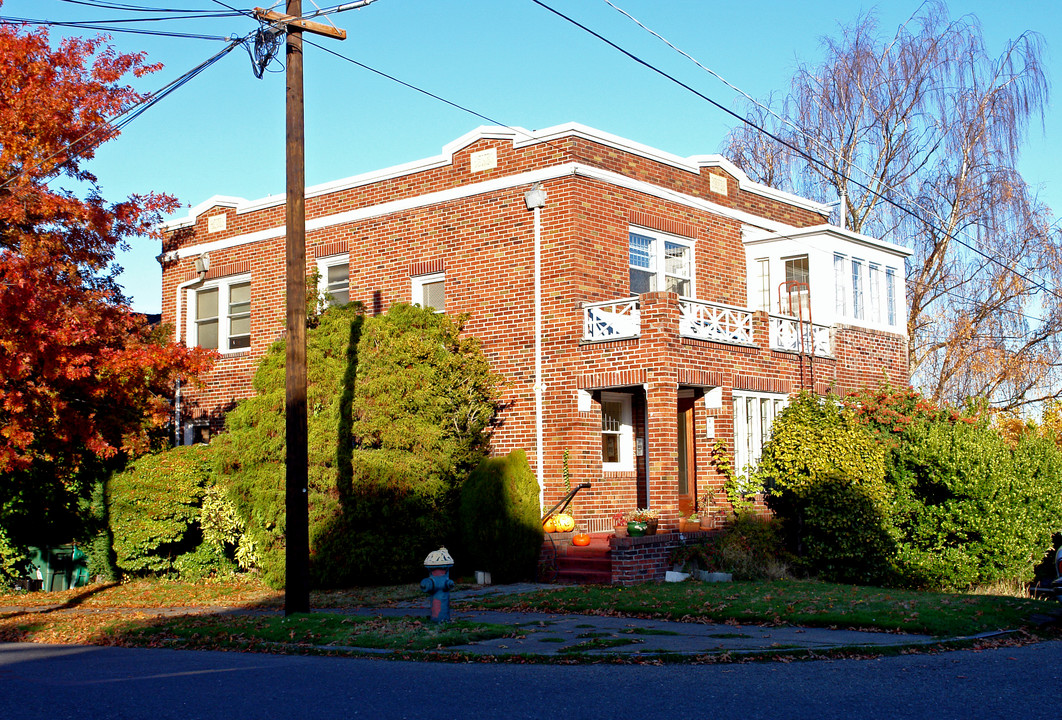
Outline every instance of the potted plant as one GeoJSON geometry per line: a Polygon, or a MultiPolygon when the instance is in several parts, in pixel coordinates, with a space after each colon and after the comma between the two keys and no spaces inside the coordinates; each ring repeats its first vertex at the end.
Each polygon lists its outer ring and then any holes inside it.
{"type": "Polygon", "coordinates": [[[694,511],[687,517],[679,519],[679,530],[684,533],[697,532],[701,530],[701,517],[699,513],[694,511]]]}
{"type": "Polygon", "coordinates": [[[628,513],[618,512],[613,515],[613,526],[616,537],[626,537],[627,535],[628,513]]]}
{"type": "Polygon", "coordinates": [[[659,518],[659,513],[656,509],[643,508],[632,511],[629,516],[628,527],[628,534],[633,537],[648,535],[655,535],[657,530],[659,518]]]}
{"type": "Polygon", "coordinates": [[[699,521],[701,530],[707,530],[712,528],[713,522],[713,515],[712,515],[716,497],[714,490],[709,489],[701,496],[700,505],[699,521]]]}

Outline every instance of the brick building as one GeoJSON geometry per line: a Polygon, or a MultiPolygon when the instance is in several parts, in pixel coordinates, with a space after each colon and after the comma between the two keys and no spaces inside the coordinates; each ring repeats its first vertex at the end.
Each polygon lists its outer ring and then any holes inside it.
{"type": "MultiPolygon", "coordinates": [[[[739,470],[755,463],[773,418],[793,391],[844,392],[882,383],[908,384],[903,277],[906,249],[827,224],[829,207],[752,182],[720,155],[683,158],[573,123],[536,132],[481,127],[446,146],[439,156],[310,188],[306,197],[308,269],[322,272],[322,292],[340,300],[359,300],[374,314],[401,300],[471,316],[465,330],[480,339],[493,367],[508,379],[502,393],[507,408],[492,441],[495,454],[523,447],[541,480],[543,508],[563,496],[562,462],[566,450],[573,484],[590,481],[592,488],[579,496],[579,521],[592,532],[610,527],[613,512],[655,506],[669,527],[723,481],[711,461],[713,446],[722,440],[739,470]]],[[[183,442],[197,441],[219,430],[223,412],[249,393],[256,362],[284,330],[284,197],[253,200],[215,196],[164,226],[163,320],[174,325],[179,340],[218,348],[222,357],[200,391],[183,393],[178,410],[183,442]]]]}

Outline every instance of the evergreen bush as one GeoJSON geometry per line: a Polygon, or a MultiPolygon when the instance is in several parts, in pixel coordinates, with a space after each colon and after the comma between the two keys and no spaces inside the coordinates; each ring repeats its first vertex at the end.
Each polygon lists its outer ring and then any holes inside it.
{"type": "Polygon", "coordinates": [[[515,450],[506,456],[484,459],[466,481],[461,491],[460,522],[463,539],[464,565],[473,569],[489,571],[494,581],[507,582],[533,579],[543,539],[542,523],[539,514],[539,487],[523,450],[515,450]]]}

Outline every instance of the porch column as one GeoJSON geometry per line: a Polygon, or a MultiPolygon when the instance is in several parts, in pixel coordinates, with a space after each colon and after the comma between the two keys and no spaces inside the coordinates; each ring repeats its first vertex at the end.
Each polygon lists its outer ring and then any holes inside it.
{"type": "Polygon", "coordinates": [[[650,368],[645,386],[646,396],[646,457],[649,507],[660,511],[660,529],[676,528],[679,515],[678,485],[677,380],[678,353],[680,348],[678,295],[668,292],[654,292],[641,295],[641,348],[646,354],[645,360],[650,368]]]}

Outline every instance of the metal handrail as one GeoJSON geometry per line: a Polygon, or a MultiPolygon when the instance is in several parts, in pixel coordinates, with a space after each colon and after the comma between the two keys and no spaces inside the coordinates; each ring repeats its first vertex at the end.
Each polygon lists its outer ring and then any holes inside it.
{"type": "Polygon", "coordinates": [[[542,516],[541,521],[544,524],[553,515],[564,511],[575,497],[578,492],[584,489],[590,489],[591,483],[581,483],[567,493],[564,497],[542,516]]]}

